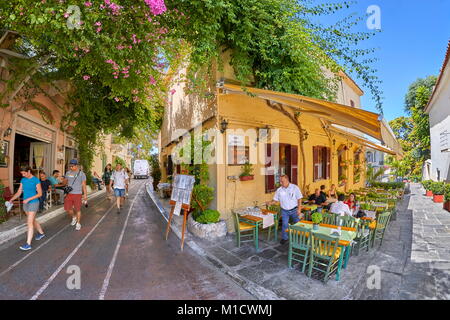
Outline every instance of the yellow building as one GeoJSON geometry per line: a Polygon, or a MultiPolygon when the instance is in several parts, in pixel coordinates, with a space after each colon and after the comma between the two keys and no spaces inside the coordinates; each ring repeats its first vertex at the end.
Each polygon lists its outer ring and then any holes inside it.
{"type": "MultiPolygon", "coordinates": [[[[272,199],[281,174],[289,174],[292,183],[298,184],[304,196],[314,192],[315,188],[325,185],[327,189],[334,183],[341,192],[363,187],[365,183],[364,171],[365,146],[393,154],[399,151],[399,146],[392,132],[384,120],[377,114],[362,110],[360,101],[363,91],[346,74],[341,73],[336,103],[329,102],[297,95],[252,88],[243,88],[233,80],[233,73],[227,67],[223,73],[218,72],[215,78],[211,80],[209,95],[185,94],[185,82],[175,80],[166,108],[159,139],[160,160],[162,171],[162,181],[166,180],[168,175],[180,173],[181,166],[174,163],[174,155],[176,148],[183,140],[183,133],[210,130],[207,137],[214,140],[214,163],[209,164],[210,179],[209,185],[215,189],[215,198],[210,207],[221,212],[221,218],[226,220],[231,231],[232,227],[231,211],[235,208],[257,205],[272,199]],[[242,171],[242,165],[248,159],[253,165],[253,180],[242,181],[238,178],[242,171]],[[364,138],[366,134],[385,143],[389,148],[381,146],[364,138]]],[[[179,74],[183,74],[186,70],[180,70],[179,74]]]]}

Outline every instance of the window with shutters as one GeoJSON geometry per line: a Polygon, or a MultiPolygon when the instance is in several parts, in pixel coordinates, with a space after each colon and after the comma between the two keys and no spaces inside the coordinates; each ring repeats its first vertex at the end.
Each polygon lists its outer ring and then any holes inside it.
{"type": "Polygon", "coordinates": [[[291,183],[298,185],[298,146],[287,144],[266,144],[266,164],[265,187],[266,194],[276,191],[280,184],[280,177],[283,175],[288,175],[291,183]],[[275,163],[274,153],[278,153],[278,163],[275,163]]]}
{"type": "Polygon", "coordinates": [[[327,147],[321,146],[313,146],[313,177],[314,181],[330,179],[331,161],[331,149],[327,147]]]}

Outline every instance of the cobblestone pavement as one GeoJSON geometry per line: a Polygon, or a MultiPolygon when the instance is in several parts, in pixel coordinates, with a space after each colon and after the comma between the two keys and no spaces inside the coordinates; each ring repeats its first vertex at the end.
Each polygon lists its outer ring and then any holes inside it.
{"type": "Polygon", "coordinates": [[[213,243],[190,236],[208,255],[221,263],[220,268],[227,270],[227,274],[235,274],[240,279],[247,282],[247,286],[254,284],[269,290],[281,299],[360,299],[364,300],[379,299],[387,300],[394,299],[448,299],[450,295],[448,276],[450,268],[450,235],[448,225],[450,221],[450,214],[442,209],[442,204],[434,204],[430,199],[423,196],[419,185],[412,185],[411,190],[397,206],[397,217],[390,224],[381,247],[377,246],[369,251],[350,258],[347,268],[343,269],[339,283],[332,277],[326,285],[320,281],[309,278],[299,270],[298,264],[292,269],[287,268],[288,252],[288,244],[282,245],[276,242],[260,238],[260,252],[256,253],[253,243],[244,243],[238,249],[233,235],[228,235],[224,240],[213,243]],[[380,271],[382,286],[378,289],[369,289],[367,283],[371,281],[373,273],[368,266],[373,266],[380,271]]]}

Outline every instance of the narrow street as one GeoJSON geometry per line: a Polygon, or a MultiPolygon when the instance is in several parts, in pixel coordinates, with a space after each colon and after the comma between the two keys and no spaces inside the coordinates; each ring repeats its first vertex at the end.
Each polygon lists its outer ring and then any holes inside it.
{"type": "Polygon", "coordinates": [[[114,201],[102,196],[89,203],[89,208],[83,208],[82,228],[79,232],[75,231],[66,215],[59,216],[43,226],[47,236],[40,241],[32,241],[33,249],[28,252],[22,252],[17,248],[24,242],[24,235],[0,247],[0,299],[61,299],[65,300],[80,299],[253,299],[253,297],[221,273],[197,256],[187,246],[182,253],[179,247],[179,240],[173,233],[166,242],[163,237],[166,222],[157,211],[145,191],[146,180],[132,180],[130,194],[120,215],[117,214],[114,201]],[[72,266],[78,266],[81,272],[81,289],[68,289],[67,284],[69,278],[73,275],[72,266]]]}

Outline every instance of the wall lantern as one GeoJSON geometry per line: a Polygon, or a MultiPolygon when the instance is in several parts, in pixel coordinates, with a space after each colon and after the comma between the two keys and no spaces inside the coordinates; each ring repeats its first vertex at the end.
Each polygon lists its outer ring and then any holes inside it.
{"type": "Polygon", "coordinates": [[[220,132],[223,134],[227,129],[229,123],[228,123],[224,118],[220,124],[220,132]]]}
{"type": "Polygon", "coordinates": [[[7,128],[9,129],[6,129],[4,133],[4,137],[10,136],[12,132],[12,128],[10,127],[7,128]]]}

